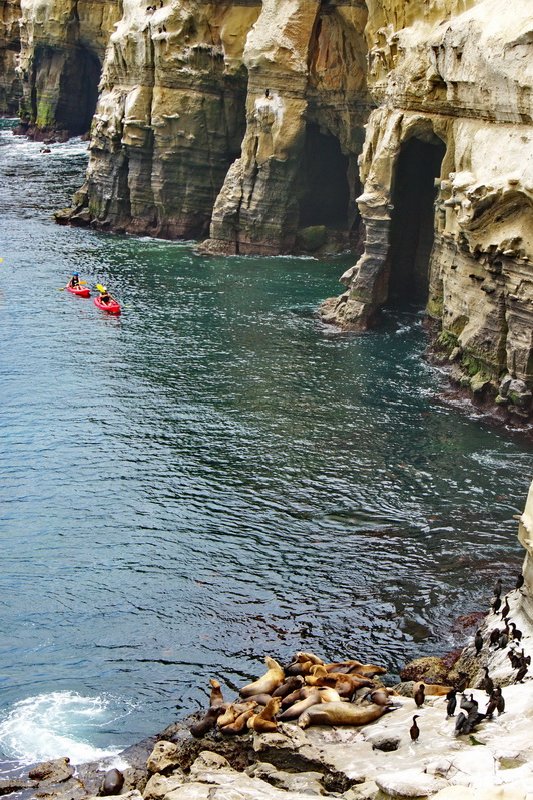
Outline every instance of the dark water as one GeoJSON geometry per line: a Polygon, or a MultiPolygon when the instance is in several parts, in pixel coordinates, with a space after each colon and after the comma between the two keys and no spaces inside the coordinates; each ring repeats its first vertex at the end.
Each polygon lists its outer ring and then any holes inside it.
{"type": "Polygon", "coordinates": [[[204,703],[208,678],[215,675],[229,688],[258,673],[265,653],[285,660],[297,649],[311,649],[328,658],[355,656],[387,663],[393,673],[412,656],[448,650],[457,644],[450,627],[458,615],[485,606],[496,576],[513,579],[522,559],[512,515],[522,509],[531,473],[531,449],[433,402],[441,378],[420,357],[426,343],[420,316],[406,312],[389,315],[382,330],[363,337],[340,335],[317,324],[312,312],[324,297],[338,292],[337,279],[350,260],[199,258],[188,245],[103,235],[55,226],[50,216],[81,183],[87,153],[81,142],[53,146],[50,154],[4,130],[0,139],[1,264],[0,269],[0,476],[2,568],[0,663],[0,745],[6,755],[26,761],[71,750],[79,761],[94,754],[90,747],[111,748],[131,743],[204,703]],[[104,317],[91,303],[58,291],[74,267],[92,282],[104,282],[126,304],[121,319],[104,317]]]}

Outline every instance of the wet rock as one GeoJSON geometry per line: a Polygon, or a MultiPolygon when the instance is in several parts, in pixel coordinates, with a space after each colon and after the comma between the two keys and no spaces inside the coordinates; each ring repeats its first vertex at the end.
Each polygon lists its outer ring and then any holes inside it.
{"type": "Polygon", "coordinates": [[[30,770],[28,774],[30,779],[41,782],[52,783],[60,783],[65,781],[72,777],[75,770],[70,764],[70,758],[62,758],[40,763],[30,770]]]}
{"type": "Polygon", "coordinates": [[[12,779],[0,779],[0,796],[9,794],[26,789],[30,789],[35,787],[39,784],[35,781],[28,780],[21,778],[14,778],[12,779]]]}
{"type": "Polygon", "coordinates": [[[401,740],[400,736],[394,734],[386,731],[377,731],[375,732],[371,732],[365,736],[366,741],[370,742],[374,750],[379,750],[383,752],[391,752],[396,750],[400,747],[401,740]]]}
{"type": "Polygon", "coordinates": [[[314,252],[325,244],[327,237],[327,228],[323,224],[300,229],[297,236],[297,246],[306,251],[307,252],[314,252]]]}

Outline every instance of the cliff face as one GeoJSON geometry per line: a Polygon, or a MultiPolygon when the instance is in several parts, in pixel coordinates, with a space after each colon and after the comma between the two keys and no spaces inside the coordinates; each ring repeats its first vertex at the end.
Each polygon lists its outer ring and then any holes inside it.
{"type": "Polygon", "coordinates": [[[389,301],[409,297],[427,305],[428,314],[438,321],[441,332],[436,345],[442,359],[454,361],[454,377],[477,393],[498,393],[497,401],[524,415],[530,410],[533,381],[533,270],[533,140],[531,87],[533,83],[533,9],[518,0],[479,0],[475,2],[369,2],[369,85],[378,107],[370,114],[360,166],[364,189],[357,202],[366,228],[366,250],[357,264],[342,277],[348,292],[323,304],[322,318],[348,329],[366,329],[375,322],[378,310],[389,301]]]}
{"type": "Polygon", "coordinates": [[[365,45],[362,33],[366,20],[366,8],[362,0],[327,3],[278,0],[228,2],[213,4],[176,0],[153,7],[130,0],[124,5],[124,15],[110,41],[102,82],[102,90],[93,128],[87,185],[78,198],[72,221],[173,237],[202,237],[211,234],[206,249],[230,252],[291,252],[302,227],[302,246],[315,249],[328,239],[345,243],[357,235],[355,197],[359,190],[356,161],[363,140],[363,119],[368,115],[365,88],[365,45]]]}
{"type": "Polygon", "coordinates": [[[368,98],[366,92],[366,47],[363,35],[368,10],[362,1],[325,3],[288,0],[264,0],[258,20],[247,38],[242,59],[249,74],[246,107],[246,127],[241,157],[232,164],[214,206],[208,246],[212,249],[243,253],[290,252],[299,244],[312,249],[327,240],[348,242],[357,232],[355,198],[359,187],[356,161],[363,139],[363,123],[368,113],[368,98]]]}
{"type": "Polygon", "coordinates": [[[21,47],[19,72],[23,89],[22,120],[30,133],[45,135],[52,131],[62,131],[66,136],[88,132],[97,101],[102,61],[110,34],[121,13],[121,0],[21,0],[20,36],[21,47]]]}
{"type": "MultiPolygon", "coordinates": [[[[415,301],[436,322],[435,351],[462,385],[524,417],[530,413],[533,382],[533,121],[533,13],[530,2],[507,0],[231,0],[216,3],[193,0],[113,0],[22,0],[20,69],[26,122],[40,131],[55,127],[76,134],[88,128],[100,79],[98,104],[92,127],[91,152],[86,184],[75,197],[75,207],[57,216],[62,221],[169,237],[207,238],[204,251],[238,253],[322,252],[365,243],[361,259],[340,278],[348,290],[323,304],[322,319],[347,329],[364,330],[374,324],[383,305],[400,300],[415,301]]],[[[4,0],[3,61],[14,64],[16,0],[4,0]]],[[[6,68],[3,93],[11,79],[6,68]]]]}
{"type": "Polygon", "coordinates": [[[20,7],[20,0],[3,0],[0,4],[1,13],[0,20],[0,115],[14,116],[18,113],[20,100],[22,95],[22,89],[20,77],[17,71],[18,59],[20,48],[20,33],[19,29],[20,7]]]}
{"type": "Polygon", "coordinates": [[[200,237],[206,234],[213,204],[230,165],[238,155],[245,127],[244,110],[246,90],[246,73],[242,63],[244,41],[260,10],[259,2],[230,3],[172,2],[157,0],[155,8],[137,0],[125,0],[123,16],[111,37],[103,73],[100,98],[92,129],[91,154],[86,186],[77,198],[78,206],[72,222],[90,221],[98,227],[112,227],[170,237],[200,237]]]}

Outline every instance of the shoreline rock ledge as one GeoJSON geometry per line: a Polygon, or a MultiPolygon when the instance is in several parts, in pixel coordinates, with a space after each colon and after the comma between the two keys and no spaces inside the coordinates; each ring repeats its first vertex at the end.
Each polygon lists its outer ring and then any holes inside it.
{"type": "Polygon", "coordinates": [[[119,795],[130,800],[309,800],[318,796],[342,797],[346,800],[386,800],[390,798],[429,798],[436,800],[533,800],[533,682],[530,667],[533,651],[533,483],[520,521],[518,537],[526,552],[522,575],[516,582],[504,578],[499,610],[495,597],[474,641],[467,645],[444,679],[456,687],[462,676],[463,684],[457,691],[457,714],[448,717],[447,686],[427,686],[420,704],[420,683],[407,682],[388,690],[395,709],[368,725],[327,727],[320,725],[303,728],[302,724],[278,722],[275,732],[226,735],[216,728],[194,738],[189,729],[202,715],[171,724],[165,731],[122,752],[112,763],[87,764],[73,771],[66,758],[32,768],[28,777],[0,787],[2,794],[17,792],[17,797],[74,800],[119,795]],[[489,716],[486,712],[491,699],[498,696],[499,686],[504,700],[489,716]],[[414,741],[410,730],[415,714],[420,734],[414,741]]]}

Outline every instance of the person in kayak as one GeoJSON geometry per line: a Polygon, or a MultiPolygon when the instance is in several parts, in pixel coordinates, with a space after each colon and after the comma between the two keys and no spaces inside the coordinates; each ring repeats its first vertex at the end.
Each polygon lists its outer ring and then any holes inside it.
{"type": "Polygon", "coordinates": [[[104,288],[100,293],[100,297],[99,298],[101,303],[108,304],[112,301],[112,298],[107,289],[108,288],[104,288]]]}
{"type": "Polygon", "coordinates": [[[72,275],[72,276],[67,285],[69,287],[74,288],[79,286],[80,285],[79,278],[79,273],[75,271],[72,275]]]}

